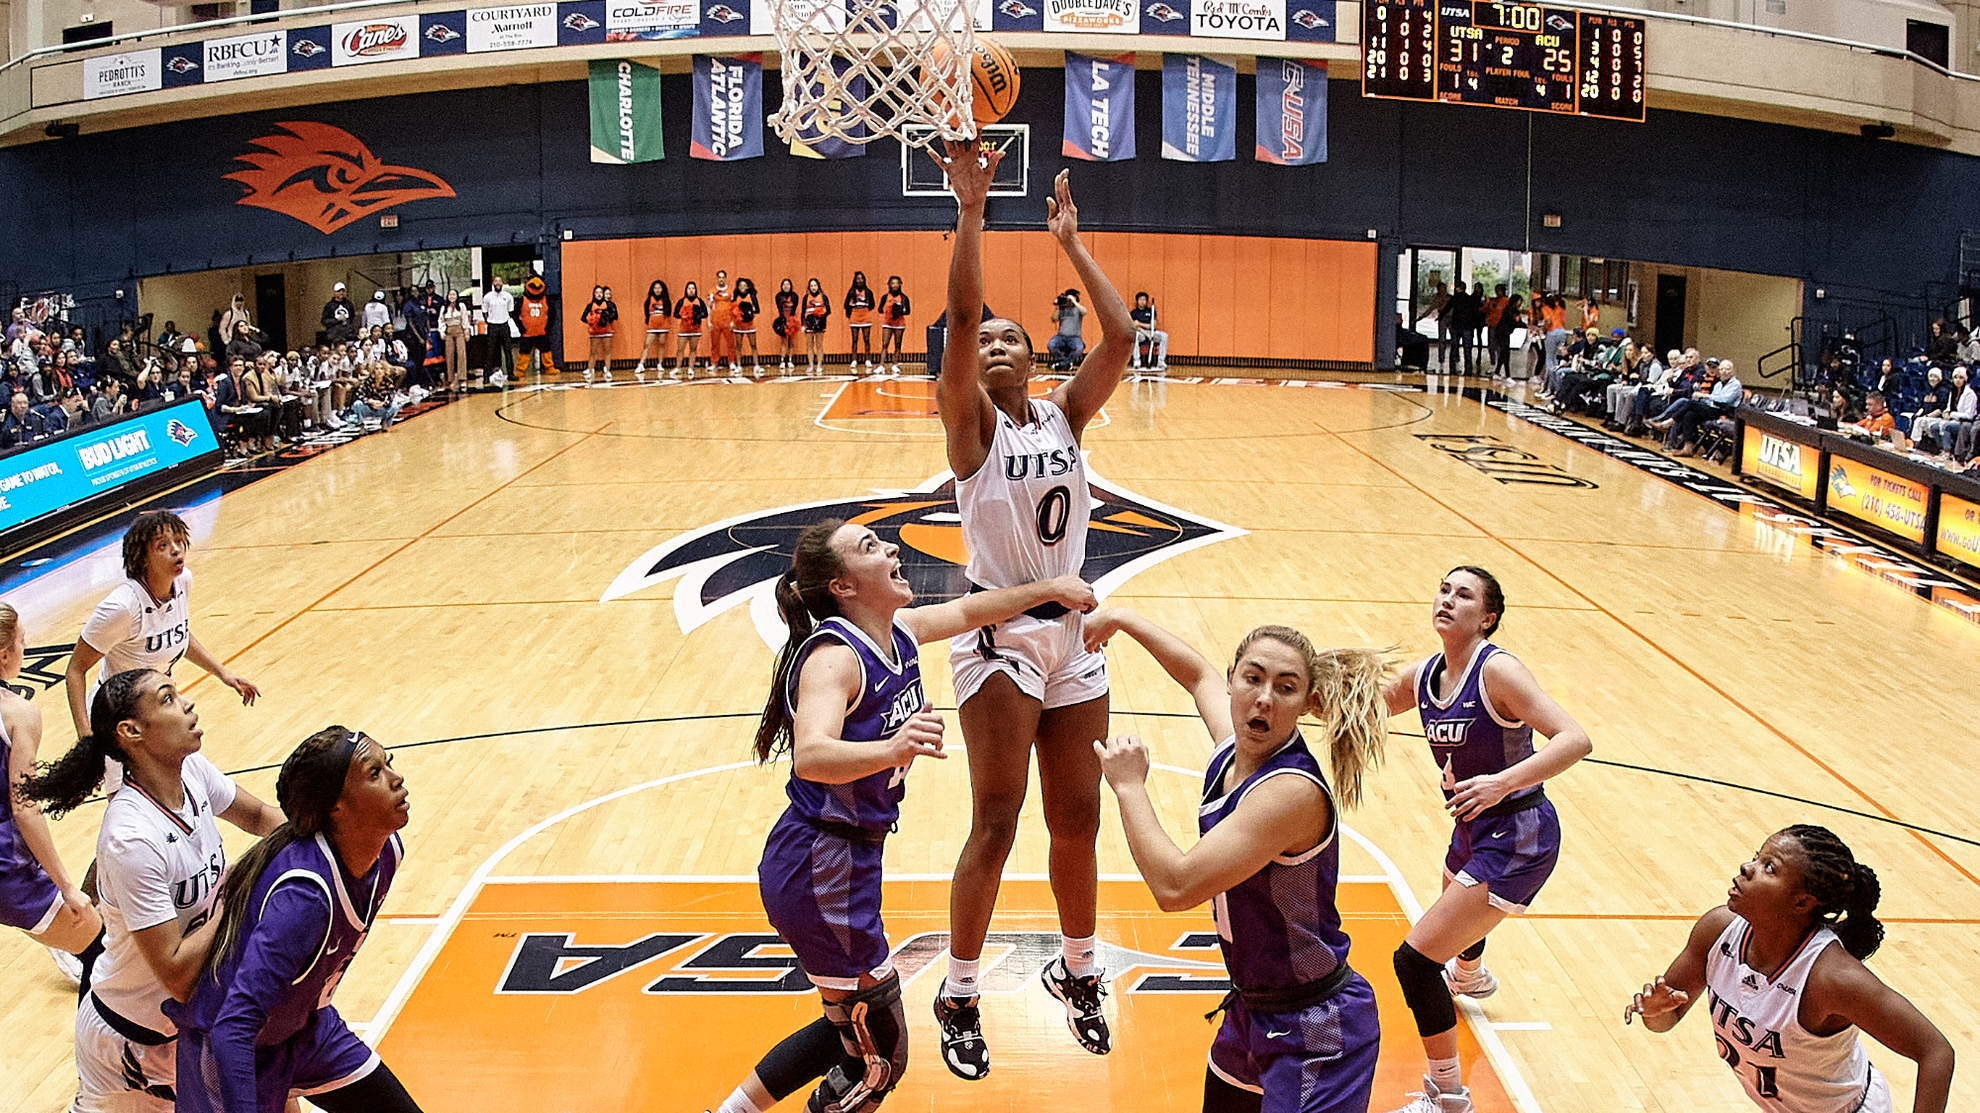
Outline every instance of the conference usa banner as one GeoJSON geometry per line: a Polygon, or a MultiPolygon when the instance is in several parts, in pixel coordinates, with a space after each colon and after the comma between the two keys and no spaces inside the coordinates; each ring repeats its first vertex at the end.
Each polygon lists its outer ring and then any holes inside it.
{"type": "Polygon", "coordinates": [[[1256,103],[1256,160],[1281,165],[1307,165],[1327,162],[1327,63],[1304,60],[1261,57],[1257,58],[1256,103]]]}
{"type": "Polygon", "coordinates": [[[1068,51],[1066,55],[1064,117],[1062,155],[1089,161],[1129,161],[1135,156],[1134,103],[1134,55],[1130,53],[1113,56],[1091,56],[1068,51]]]}
{"type": "Polygon", "coordinates": [[[1163,63],[1163,137],[1161,157],[1170,160],[1193,162],[1231,161],[1235,159],[1236,116],[1236,67],[1234,58],[1209,56],[1166,54],[1163,63]]]}
{"type": "Polygon", "coordinates": [[[717,161],[732,161],[763,156],[762,54],[752,53],[732,56],[694,55],[692,63],[694,98],[690,154],[692,158],[717,161]]]}
{"type": "Polygon", "coordinates": [[[592,60],[589,64],[590,162],[606,164],[629,164],[664,159],[660,71],[654,65],[628,60],[592,60]]]}

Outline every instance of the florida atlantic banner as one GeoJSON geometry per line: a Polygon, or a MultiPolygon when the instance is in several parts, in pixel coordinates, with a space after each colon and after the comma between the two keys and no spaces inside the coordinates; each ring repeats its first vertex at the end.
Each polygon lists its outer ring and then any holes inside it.
{"type": "Polygon", "coordinates": [[[1065,64],[1065,95],[1063,156],[1091,161],[1130,161],[1135,154],[1134,107],[1134,55],[1090,56],[1068,51],[1065,64]]]}
{"type": "Polygon", "coordinates": [[[1256,102],[1257,127],[1255,156],[1258,161],[1283,165],[1305,165],[1327,162],[1326,116],[1328,76],[1327,63],[1295,59],[1279,59],[1260,56],[1257,61],[1256,102]]]}
{"type": "Polygon", "coordinates": [[[1235,160],[1236,108],[1236,68],[1234,59],[1202,55],[1163,55],[1163,128],[1162,159],[1195,162],[1228,161],[1235,160]]]}
{"type": "Polygon", "coordinates": [[[690,156],[697,159],[728,161],[759,157],[763,155],[762,55],[753,53],[733,56],[693,56],[694,113],[692,123],[690,156]]]}
{"type": "Polygon", "coordinates": [[[591,60],[589,68],[590,160],[595,163],[622,164],[661,160],[664,156],[661,103],[661,74],[655,66],[628,60],[591,60]]]}

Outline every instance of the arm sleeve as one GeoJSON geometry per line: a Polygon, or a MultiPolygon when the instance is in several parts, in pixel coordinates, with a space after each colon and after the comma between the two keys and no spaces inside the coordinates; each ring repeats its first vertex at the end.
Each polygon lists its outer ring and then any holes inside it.
{"type": "Polygon", "coordinates": [[[267,896],[259,922],[243,945],[242,957],[213,1025],[210,1036],[212,1052],[219,1068],[222,1109],[227,1113],[253,1113],[257,1108],[255,1043],[270,1011],[294,991],[293,983],[315,959],[330,925],[331,910],[327,894],[301,880],[276,885],[267,896]]]}
{"type": "Polygon", "coordinates": [[[129,640],[137,633],[138,617],[125,603],[127,593],[121,589],[101,600],[81,630],[81,639],[107,657],[110,650],[129,640]]]}

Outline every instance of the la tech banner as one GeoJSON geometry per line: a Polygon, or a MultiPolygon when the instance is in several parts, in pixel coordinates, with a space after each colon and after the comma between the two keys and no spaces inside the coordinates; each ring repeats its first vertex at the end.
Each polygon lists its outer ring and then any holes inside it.
{"type": "Polygon", "coordinates": [[[1135,155],[1134,105],[1134,55],[1092,56],[1067,52],[1065,66],[1065,84],[1063,156],[1090,161],[1130,161],[1135,155]]]}

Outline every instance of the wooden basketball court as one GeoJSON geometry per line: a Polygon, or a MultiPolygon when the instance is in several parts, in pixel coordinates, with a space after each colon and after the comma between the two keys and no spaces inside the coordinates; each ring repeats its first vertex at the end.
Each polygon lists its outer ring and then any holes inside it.
{"type": "MultiPolygon", "coordinates": [[[[195,682],[210,757],[271,800],[274,764],[311,731],[341,721],[394,746],[413,799],[408,858],[380,926],[342,984],[337,1001],[429,1110],[704,1109],[720,1101],[760,1053],[816,1011],[763,918],[753,874],[788,769],[749,765],[746,749],[772,660],[751,553],[816,504],[846,502],[899,528],[933,583],[959,552],[925,382],[800,381],[545,391],[471,397],[201,504],[192,512],[195,631],[266,694],[252,709],[206,678],[195,682]]],[[[1102,586],[1219,658],[1253,624],[1288,621],[1324,644],[1397,645],[1405,656],[1430,652],[1429,597],[1452,564],[1482,563],[1504,580],[1510,608],[1499,638],[1591,732],[1596,753],[1550,787],[1567,838],[1560,867],[1531,914],[1496,931],[1488,957],[1502,990],[1465,1014],[1466,1066],[1483,1110],[1739,1110],[1747,1104],[1700,1017],[1662,1038],[1619,1022],[1630,992],[1660,970],[1766,834],[1796,821],[1832,826],[1882,878],[1888,939],[1871,966],[1933,1018],[1967,1059],[1952,1105],[1980,1105],[1980,1009],[1970,992],[1980,940],[1980,830],[1968,792],[1980,627],[1906,588],[1821,552],[1762,513],[1727,506],[1454,392],[1228,381],[1124,383],[1086,438],[1105,497],[1093,546],[1112,555],[1102,586]]],[[[938,1065],[928,1001],[939,975],[947,880],[969,821],[964,762],[919,762],[887,857],[889,928],[907,978],[914,1061],[889,1110],[1196,1109],[1220,973],[1207,910],[1159,914],[1137,881],[1109,799],[1099,848],[1117,1051],[1103,1060],[1079,1051],[1035,979],[1038,948],[1054,929],[1035,792],[1013,857],[990,953],[1002,957],[984,1011],[996,1069],[980,1086],[954,1080],[938,1065]]],[[[1434,896],[1449,827],[1414,717],[1402,717],[1343,851],[1343,901],[1359,967],[1380,995],[1386,1037],[1375,1108],[1400,1106],[1422,1057],[1388,961],[1410,918],[1434,896]]],[[[1,932],[0,1109],[55,1113],[72,1096],[71,995],[38,946],[1,932]]],[[[1188,830],[1208,742],[1182,694],[1136,646],[1112,647],[1114,731],[1141,733],[1162,765],[1151,785],[1171,832],[1188,830]]],[[[119,574],[115,548],[57,559],[12,593],[34,647],[68,642],[119,574]]],[[[55,826],[72,870],[88,862],[102,806],[92,804],[55,826]]],[[[71,742],[60,684],[38,692],[51,757],[71,742]]],[[[1911,1064],[1873,1045],[1902,1110],[1910,1105],[1911,1064]]],[[[945,652],[924,653],[931,700],[952,707],[945,652]]]]}

